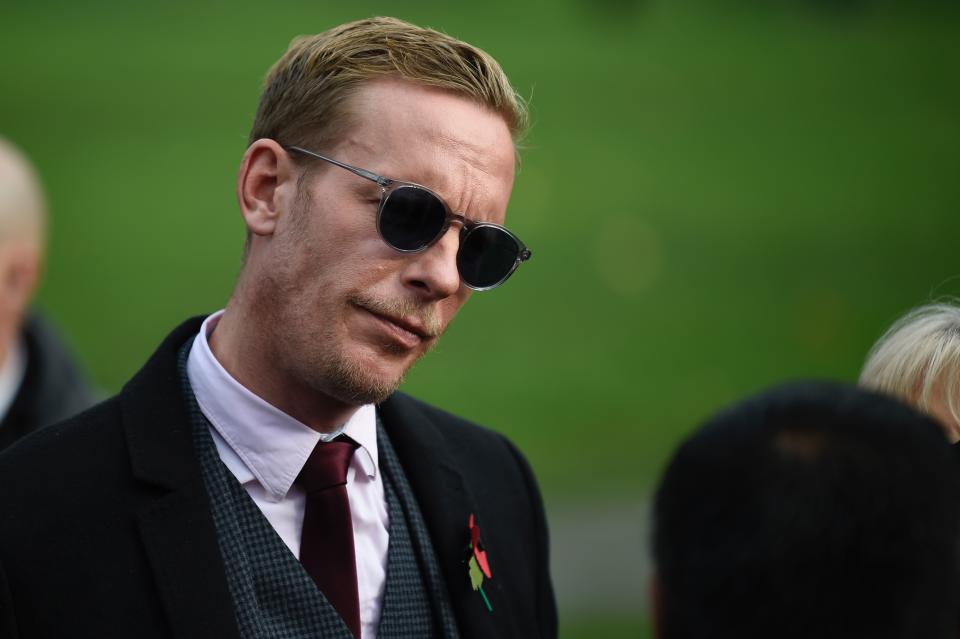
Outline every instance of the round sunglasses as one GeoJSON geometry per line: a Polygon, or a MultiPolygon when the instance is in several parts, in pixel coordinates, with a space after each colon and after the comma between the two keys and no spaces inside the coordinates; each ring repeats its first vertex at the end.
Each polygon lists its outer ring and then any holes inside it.
{"type": "Polygon", "coordinates": [[[523,261],[530,259],[532,253],[515,235],[503,226],[486,222],[473,222],[463,216],[452,212],[440,197],[425,187],[413,183],[389,179],[367,170],[346,164],[298,146],[286,146],[286,150],[306,155],[332,164],[378,184],[381,190],[377,221],[378,232],[386,244],[399,252],[414,253],[424,251],[444,235],[453,221],[461,223],[460,240],[456,261],[460,278],[464,285],[476,291],[490,290],[504,283],[523,261]]]}

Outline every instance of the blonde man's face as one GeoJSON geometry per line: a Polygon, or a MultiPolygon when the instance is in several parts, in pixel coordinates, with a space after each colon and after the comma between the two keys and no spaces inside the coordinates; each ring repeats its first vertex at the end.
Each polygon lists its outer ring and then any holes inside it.
{"type": "MultiPolygon", "coordinates": [[[[276,364],[283,372],[286,387],[321,391],[348,403],[379,402],[397,386],[408,368],[432,347],[471,292],[461,283],[456,262],[460,227],[454,224],[428,249],[414,254],[402,253],[387,245],[376,230],[381,187],[339,167],[322,165],[299,195],[287,192],[284,209],[295,213],[280,215],[268,247],[262,242],[260,302],[270,316],[262,323],[276,364]]],[[[476,221],[503,223],[514,177],[514,148],[508,125],[499,115],[465,97],[403,81],[386,79],[369,83],[351,99],[356,124],[340,144],[327,151],[333,158],[392,178],[424,185],[440,195],[452,209],[476,221]]]]}

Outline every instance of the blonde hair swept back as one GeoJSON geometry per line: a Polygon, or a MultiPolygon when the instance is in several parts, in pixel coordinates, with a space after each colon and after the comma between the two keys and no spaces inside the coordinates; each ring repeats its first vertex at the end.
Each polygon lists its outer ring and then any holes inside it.
{"type": "Polygon", "coordinates": [[[515,144],[519,143],[528,126],[528,113],[524,102],[514,89],[499,64],[483,50],[445,34],[390,17],[375,17],[341,25],[319,34],[295,38],[286,52],[268,72],[248,143],[261,138],[272,138],[280,143],[329,148],[350,125],[348,98],[366,81],[385,76],[397,77],[466,96],[502,115],[508,125],[515,144]]]}
{"type": "Polygon", "coordinates": [[[931,400],[937,392],[956,423],[960,423],[960,307],[945,302],[917,307],[895,322],[869,351],[859,382],[862,386],[898,397],[928,413],[931,413],[931,400]]]}

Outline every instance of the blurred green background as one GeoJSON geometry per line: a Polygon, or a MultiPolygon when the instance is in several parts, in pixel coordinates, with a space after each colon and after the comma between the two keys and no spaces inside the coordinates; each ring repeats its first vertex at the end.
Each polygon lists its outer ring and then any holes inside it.
{"type": "Polygon", "coordinates": [[[951,2],[631,0],[461,3],[393,2],[189,3],[7,2],[0,9],[0,131],[34,158],[48,190],[53,219],[47,275],[39,301],[65,333],[99,385],[116,392],[173,326],[186,317],[223,307],[238,269],[243,230],[234,197],[234,180],[265,72],[294,36],[373,14],[393,14],[471,41],[496,56],[532,106],[534,120],[507,220],[536,256],[500,291],[474,296],[439,348],[409,375],[406,391],[509,434],[527,453],[541,480],[554,530],[554,565],[561,605],[562,637],[645,637],[646,503],[658,474],[678,440],[717,407],[778,380],[809,376],[854,379],[868,347],[900,313],[930,299],[960,293],[960,81],[960,13],[951,2]]]}

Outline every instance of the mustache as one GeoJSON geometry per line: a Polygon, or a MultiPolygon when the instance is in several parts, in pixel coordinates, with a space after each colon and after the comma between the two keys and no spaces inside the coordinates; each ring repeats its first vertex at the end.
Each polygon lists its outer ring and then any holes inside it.
{"type": "Polygon", "coordinates": [[[435,306],[431,305],[424,305],[408,299],[383,299],[364,294],[357,294],[349,297],[350,302],[362,308],[384,316],[407,320],[411,319],[420,325],[427,336],[433,338],[439,337],[443,331],[442,323],[435,306]]]}

